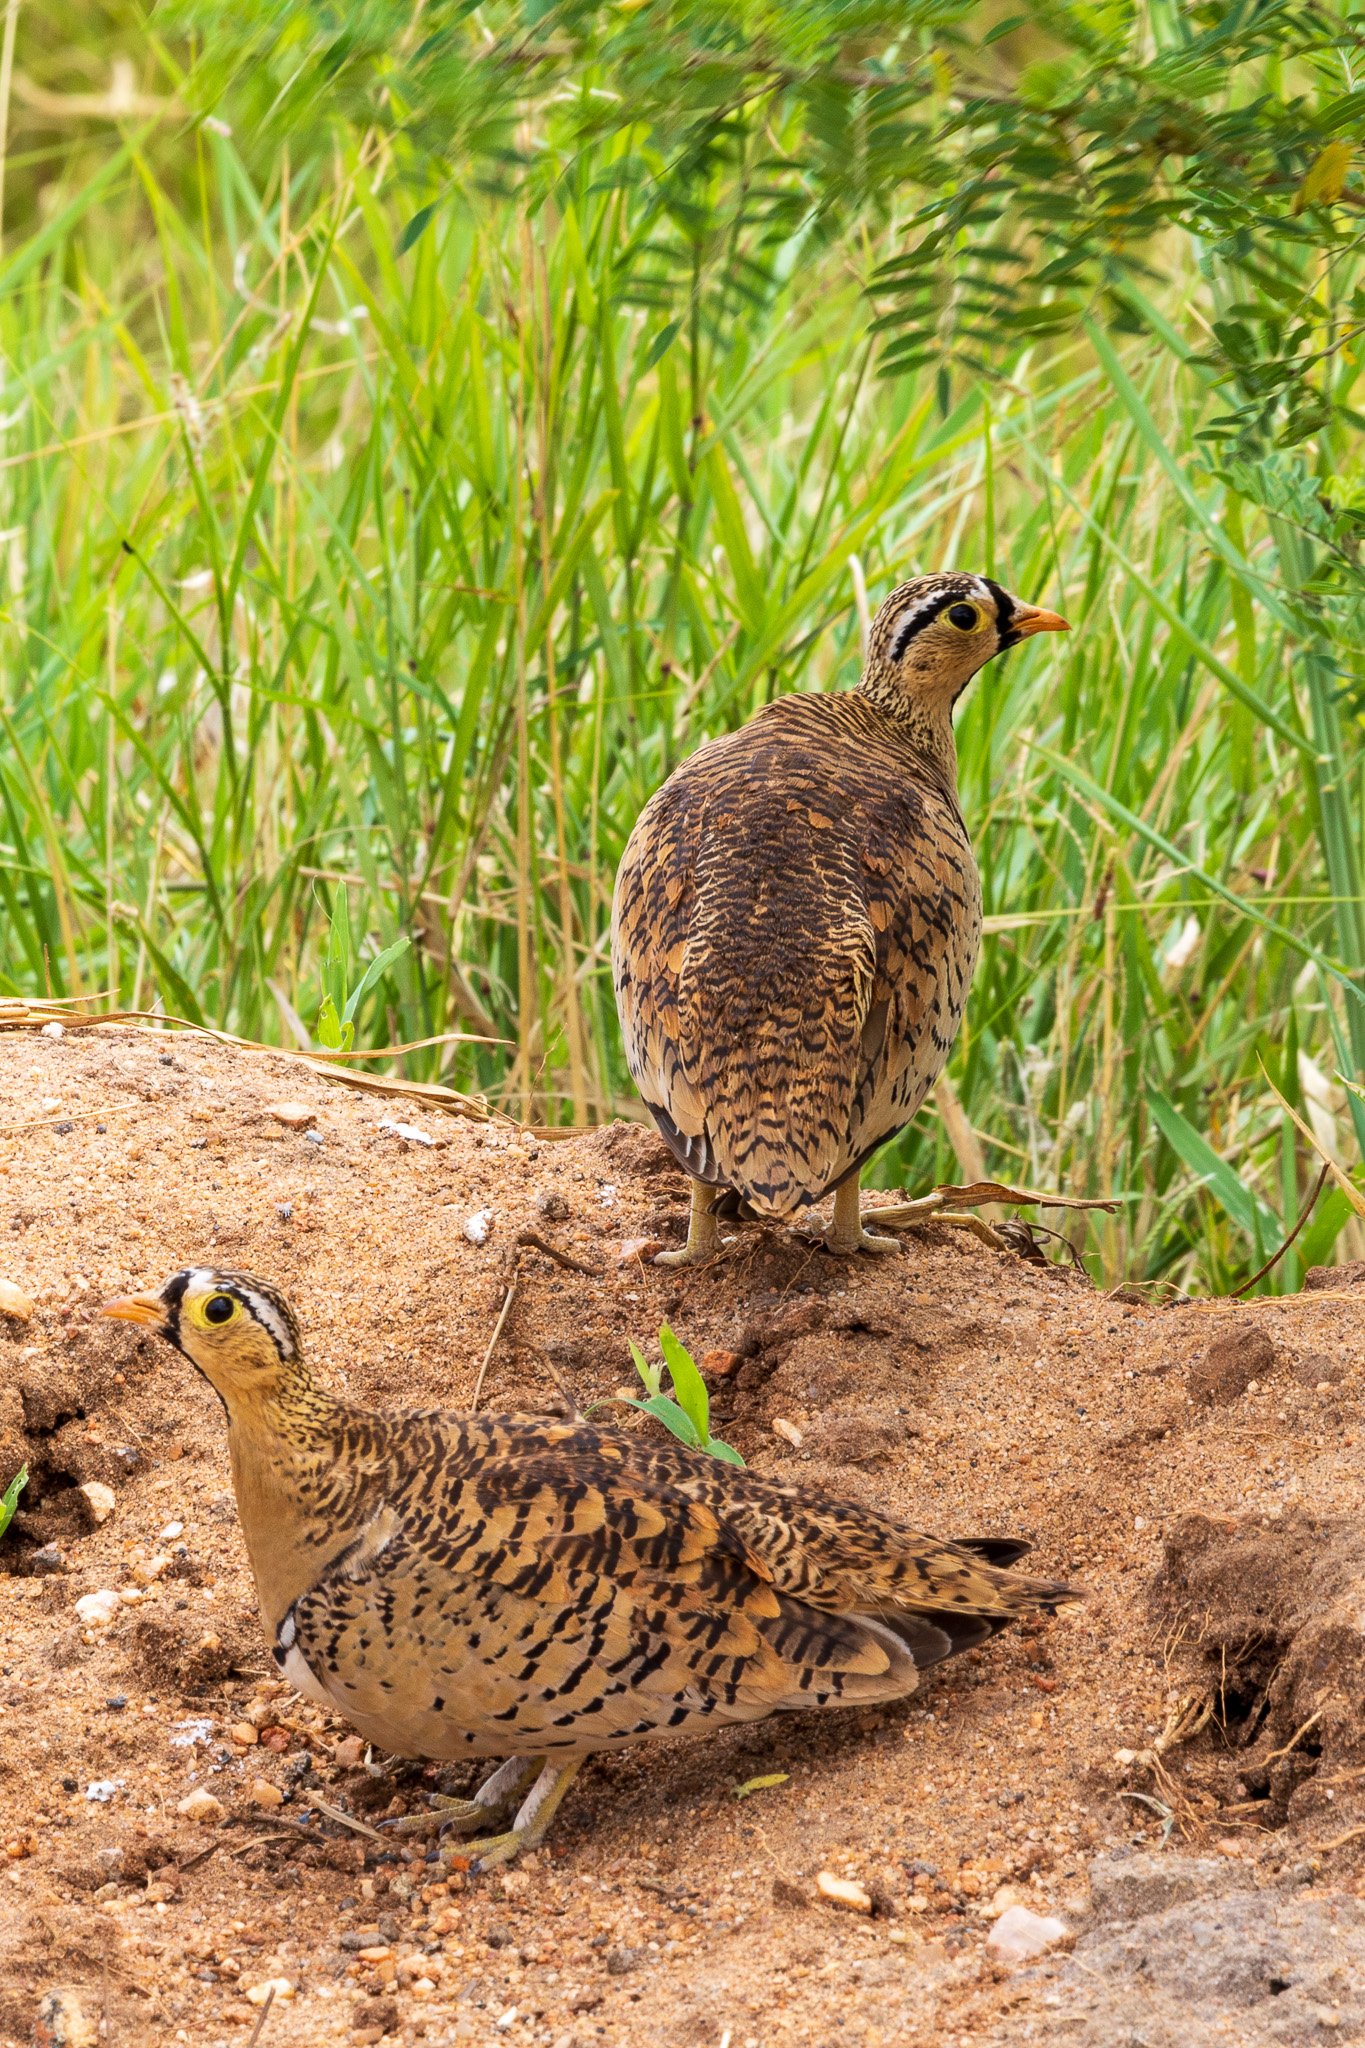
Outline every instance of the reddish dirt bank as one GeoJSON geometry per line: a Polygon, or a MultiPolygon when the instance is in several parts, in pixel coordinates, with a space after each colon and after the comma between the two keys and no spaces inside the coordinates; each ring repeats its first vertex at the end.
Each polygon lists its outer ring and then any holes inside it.
{"type": "Polygon", "coordinates": [[[281,1979],[262,2048],[343,2041],[776,2048],[776,2044],[1170,2043],[1347,2041],[1364,2028],[1365,1571],[1361,1463],[1365,1288],[1350,1269],[1290,1302],[1145,1308],[937,1225],[907,1236],[901,1257],[845,1264],[792,1239],[750,1230],[715,1268],[667,1275],[643,1262],[637,1242],[681,1239],[686,1191],[659,1144],[630,1125],[550,1143],[382,1102],[197,1038],[108,1030],[0,1036],[0,1274],[34,1303],[31,1320],[0,1317],[0,1480],[26,1456],[34,1478],[0,1554],[0,2040],[77,2040],[88,2021],[112,2044],[245,2042],[262,2009],[249,1994],[281,1979]],[[547,1851],[508,1873],[432,1887],[425,1852],[345,1826],[419,1808],[436,1775],[370,1769],[349,1733],[274,1683],[255,1623],[215,1399],[165,1347],[94,1318],[98,1301],[194,1261],[255,1269],[291,1292],[319,1366],[376,1404],[467,1403],[515,1264],[519,1283],[485,1382],[488,1405],[545,1408],[564,1390],[585,1404],[626,1382],[628,1336],[648,1344],[665,1316],[715,1376],[717,1426],[765,1474],[875,1501],[940,1534],[1026,1534],[1039,1570],[1082,1582],[1087,1602],[950,1663],[905,1707],[812,1720],[793,1716],[697,1745],[665,1744],[588,1766],[547,1851]],[[986,1938],[1012,1903],[1061,1918],[1068,1935],[1031,1966],[999,1963],[986,1938]],[[820,1897],[819,1872],[861,1884],[874,1911],[850,1912],[820,1897]],[[317,1113],[306,1132],[269,1114],[286,1099],[317,1113]],[[218,1803],[203,1820],[180,1811],[195,1789],[218,1803]],[[592,1273],[517,1241],[529,1230],[592,1273]],[[409,1123],[441,1141],[427,1148],[382,1126],[409,1123]],[[108,1621],[76,1602],[117,1593],[108,1621]]]}

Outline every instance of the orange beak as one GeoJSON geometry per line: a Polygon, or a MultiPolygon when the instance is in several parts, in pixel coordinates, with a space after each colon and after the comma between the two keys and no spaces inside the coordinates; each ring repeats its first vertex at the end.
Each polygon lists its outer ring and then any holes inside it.
{"type": "Polygon", "coordinates": [[[115,1299],[104,1304],[99,1313],[104,1317],[157,1327],[164,1327],[166,1319],[165,1307],[159,1296],[149,1291],[115,1299]]]}
{"type": "Polygon", "coordinates": [[[1054,611],[1036,607],[1020,606],[1008,621],[1008,632],[1016,639],[1022,639],[1040,633],[1065,632],[1070,630],[1069,622],[1054,611]]]}

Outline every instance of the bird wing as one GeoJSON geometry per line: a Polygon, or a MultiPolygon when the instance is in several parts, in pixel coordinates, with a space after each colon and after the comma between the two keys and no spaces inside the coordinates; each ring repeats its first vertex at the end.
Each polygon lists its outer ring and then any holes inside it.
{"type": "Polygon", "coordinates": [[[593,1750],[668,1729],[755,1720],[782,1709],[885,1700],[913,1691],[919,1670],[1064,1590],[1001,1571],[967,1550],[938,1544],[850,1504],[811,1511],[796,1497],[683,1447],[642,1450],[632,1436],[588,1427],[483,1418],[459,1425],[463,1439],[435,1485],[429,1472],[381,1512],[284,1617],[277,1656],[299,1660],[333,1704],[389,1749],[424,1756],[593,1750]]]}
{"type": "Polygon", "coordinates": [[[945,790],[930,785],[901,791],[885,805],[868,809],[861,822],[858,856],[861,894],[875,938],[875,963],[868,1005],[862,1019],[852,1109],[847,1130],[844,1164],[857,1168],[874,1149],[910,1120],[944,1067],[957,1034],[975,966],[981,930],[981,897],[978,871],[957,805],[945,790]]]}
{"type": "MultiPolygon", "coordinates": [[[[712,1183],[721,1177],[709,1140],[699,1069],[684,1038],[679,1002],[696,902],[695,857],[702,821],[676,781],[671,779],[650,801],[637,822],[620,864],[613,902],[611,941],[615,986],[629,1070],[673,1151],[695,1177],[712,1183]]],[[[699,764],[726,744],[720,740],[692,758],[699,764]]]]}

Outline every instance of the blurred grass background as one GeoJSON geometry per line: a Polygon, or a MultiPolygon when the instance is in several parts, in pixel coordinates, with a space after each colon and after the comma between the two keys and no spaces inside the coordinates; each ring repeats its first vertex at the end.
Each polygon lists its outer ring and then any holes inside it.
{"type": "MultiPolygon", "coordinates": [[[[570,141],[548,105],[531,141],[545,174],[535,189],[450,173],[362,118],[323,126],[213,74],[194,34],[165,35],[134,6],[8,6],[0,97],[9,126],[0,227],[0,994],[100,995],[283,1044],[335,1043],[346,1001],[385,952],[352,1012],[360,1047],[473,1033],[405,1056],[403,1071],[481,1092],[521,1117],[557,1123],[638,1114],[620,1054],[605,940],[614,868],[640,806],[680,758],[781,691],[851,686],[870,609],[905,575],[944,565],[984,571],[1071,618],[1070,638],[1031,644],[982,674],[959,715],[962,797],[982,865],[989,933],[950,1081],[992,1175],[1125,1200],[1085,1241],[1095,1274],[1222,1288],[1249,1276],[1281,1241],[1319,1170],[1280,1096],[1339,1159],[1358,1157],[1347,1090],[1361,1028],[1348,985],[1365,964],[1359,722],[1324,651],[1276,598],[1295,542],[1200,461],[1198,436],[1214,402],[1190,354],[1207,318],[1208,279],[1183,256],[1147,308],[1169,346],[1107,330],[1041,341],[1001,374],[933,363],[880,379],[865,280],[904,240],[897,215],[821,239],[796,212],[758,205],[762,183],[740,151],[709,168],[716,185],[754,177],[755,208],[718,237],[659,207],[622,140],[570,141]]],[[[879,1162],[884,1185],[962,1178],[972,1152],[936,1106],[879,1162]]],[[[1307,1264],[1365,1249],[1345,1195],[1331,1188],[1269,1288],[1297,1286],[1307,1264]]]]}

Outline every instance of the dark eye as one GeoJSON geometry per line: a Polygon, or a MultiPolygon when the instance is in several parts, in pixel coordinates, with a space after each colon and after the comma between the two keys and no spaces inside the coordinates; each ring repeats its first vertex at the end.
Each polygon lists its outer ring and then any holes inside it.
{"type": "Polygon", "coordinates": [[[950,607],[947,612],[948,619],[956,627],[965,631],[974,629],[978,622],[978,614],[976,608],[969,604],[961,603],[950,607]]]}
{"type": "Polygon", "coordinates": [[[225,1294],[218,1294],[211,1297],[205,1305],[204,1314],[206,1321],[211,1324],[221,1325],[230,1320],[235,1312],[236,1304],[232,1298],[225,1294]]]}

